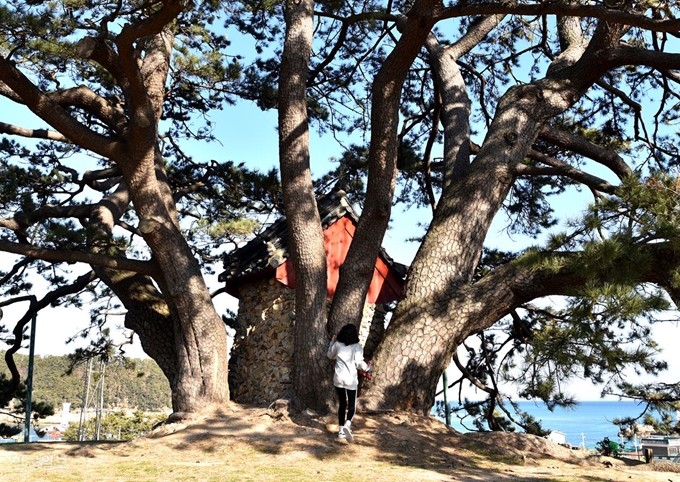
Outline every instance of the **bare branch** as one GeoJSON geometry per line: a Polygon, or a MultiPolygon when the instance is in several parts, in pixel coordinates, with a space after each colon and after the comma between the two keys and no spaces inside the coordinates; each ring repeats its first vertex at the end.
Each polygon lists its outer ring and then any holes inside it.
{"type": "Polygon", "coordinates": [[[581,3],[545,2],[530,5],[511,2],[494,2],[478,4],[469,4],[460,2],[455,6],[446,8],[437,16],[437,20],[466,16],[480,16],[498,14],[531,16],[554,15],[595,18],[612,23],[642,28],[652,31],[673,33],[680,30],[680,19],[667,19],[667,20],[651,18],[642,15],[596,5],[585,5],[581,3]]]}
{"type": "Polygon", "coordinates": [[[548,156],[535,150],[531,149],[527,154],[529,158],[552,167],[550,168],[544,168],[522,164],[515,165],[515,172],[519,175],[531,176],[542,175],[548,176],[553,175],[565,176],[588,186],[597,191],[613,194],[616,190],[617,186],[611,184],[605,180],[576,168],[565,162],[553,157],[548,156]]]}
{"type": "Polygon", "coordinates": [[[100,267],[121,270],[130,271],[151,276],[157,274],[157,269],[156,264],[152,261],[147,261],[135,260],[122,257],[113,257],[100,254],[71,251],[57,250],[10,242],[4,240],[0,240],[0,251],[3,251],[53,262],[62,262],[73,263],[80,262],[100,267]]]}
{"type": "MultiPolygon", "coordinates": [[[[60,298],[67,295],[77,293],[84,289],[91,282],[98,278],[93,270],[81,276],[72,284],[58,288],[49,293],[38,302],[34,296],[15,298],[9,301],[13,303],[26,300],[30,301],[30,307],[21,319],[18,321],[13,330],[14,338],[14,344],[5,352],[5,360],[11,375],[10,393],[16,391],[20,382],[20,375],[13,358],[13,354],[17,352],[21,347],[24,327],[39,311],[53,303],[60,298]]],[[[6,302],[3,306],[10,304],[6,302]]]]}
{"type": "MultiPolygon", "coordinates": [[[[10,270],[4,277],[0,278],[0,286],[7,282],[16,274],[23,268],[29,265],[34,259],[26,257],[21,259],[21,260],[14,264],[10,270]]],[[[1,302],[0,306],[2,306],[1,302]]]]}
{"type": "Polygon", "coordinates": [[[434,215],[437,205],[433,187],[431,174],[432,170],[431,159],[432,149],[436,141],[439,130],[438,128],[442,109],[441,97],[437,86],[435,85],[433,98],[435,102],[432,114],[432,126],[430,134],[428,138],[423,156],[423,173],[425,185],[425,188],[432,211],[434,215]]]}
{"type": "Polygon", "coordinates": [[[1,122],[0,123],[0,133],[4,134],[24,137],[28,138],[52,140],[63,142],[70,142],[67,138],[58,132],[45,129],[29,129],[1,122]]]}
{"type": "Polygon", "coordinates": [[[608,92],[612,94],[634,110],[638,114],[642,109],[641,104],[633,100],[621,90],[614,87],[602,80],[600,80],[595,83],[601,87],[608,92]]]}
{"type": "Polygon", "coordinates": [[[680,54],[662,52],[627,46],[621,46],[617,48],[603,51],[599,55],[601,61],[609,68],[630,65],[643,65],[660,70],[676,70],[680,69],[680,54]]]}
{"type": "Polygon", "coordinates": [[[45,94],[20,71],[16,67],[14,63],[0,56],[0,79],[14,92],[19,96],[29,109],[44,120],[67,138],[85,148],[108,158],[114,159],[118,156],[119,144],[107,137],[94,132],[79,122],[45,94]]]}
{"type": "Polygon", "coordinates": [[[21,98],[6,84],[0,79],[0,95],[16,103],[21,104],[25,104],[21,98]]]}
{"type": "Polygon", "coordinates": [[[495,28],[501,23],[506,15],[490,15],[483,18],[469,27],[466,33],[458,41],[445,48],[456,61],[475,47],[495,28]]]}
{"type": "Polygon", "coordinates": [[[620,180],[632,174],[632,170],[620,156],[611,150],[585,140],[581,137],[559,130],[544,125],[539,134],[539,138],[562,148],[567,149],[577,154],[585,156],[609,168],[620,180]]]}
{"type": "Polygon", "coordinates": [[[109,72],[113,76],[124,91],[129,88],[129,84],[125,76],[117,53],[105,42],[101,38],[89,37],[84,37],[78,42],[76,51],[79,56],[85,59],[89,59],[95,61],[109,72]]]}
{"type": "Polygon", "coordinates": [[[459,358],[456,352],[453,353],[452,359],[458,369],[466,380],[468,380],[472,385],[489,394],[495,397],[497,393],[494,389],[487,386],[481,382],[461,363],[459,358]]]}
{"type": "MultiPolygon", "coordinates": [[[[537,262],[525,264],[520,260],[502,265],[467,289],[470,296],[479,301],[480,309],[484,309],[484,314],[479,317],[479,322],[466,326],[466,331],[470,334],[486,329],[514,309],[532,300],[548,295],[574,295],[579,287],[583,286],[586,280],[574,271],[574,260],[578,259],[579,252],[543,252],[536,255],[553,260],[563,267],[539,267],[537,262]]],[[[653,283],[663,287],[676,304],[680,302],[680,291],[673,286],[674,268],[680,265],[680,260],[671,243],[667,242],[642,244],[637,248],[651,261],[645,270],[638,273],[637,282],[653,283]]],[[[604,282],[613,273],[605,272],[598,275],[604,282]]],[[[624,254],[619,264],[630,264],[630,258],[624,254]]]]}
{"type": "Polygon", "coordinates": [[[223,293],[227,293],[227,290],[226,285],[223,285],[223,286],[212,292],[210,294],[211,299],[223,293]]]}
{"type": "Polygon", "coordinates": [[[7,228],[13,231],[18,231],[22,229],[18,222],[14,219],[0,219],[0,228],[7,228]]]}
{"type": "Polygon", "coordinates": [[[62,206],[47,205],[29,213],[20,213],[15,215],[14,218],[20,227],[22,229],[48,218],[85,218],[90,216],[92,209],[95,205],[83,204],[82,205],[62,206]]]}
{"type": "Polygon", "coordinates": [[[347,17],[341,17],[325,12],[314,12],[315,16],[330,18],[341,22],[342,24],[337,40],[331,51],[321,63],[308,75],[307,86],[313,86],[315,82],[316,77],[333,61],[343,45],[344,45],[349,27],[354,24],[363,21],[380,20],[397,22],[398,16],[377,12],[367,12],[347,17]]]}
{"type": "Polygon", "coordinates": [[[127,119],[123,110],[116,107],[84,85],[78,87],[58,91],[48,94],[49,97],[62,107],[77,107],[82,108],[95,117],[114,130],[119,134],[123,134],[127,125],[127,119]]]}
{"type": "Polygon", "coordinates": [[[680,72],[673,71],[664,69],[663,69],[659,71],[669,79],[673,81],[678,84],[680,84],[680,72]]]}
{"type": "MultiPolygon", "coordinates": [[[[143,109],[150,109],[147,86],[144,81],[143,75],[139,67],[138,58],[135,54],[135,43],[137,39],[148,36],[151,42],[152,36],[160,34],[181,12],[183,8],[183,2],[179,0],[169,0],[163,2],[163,7],[147,18],[132,24],[127,24],[118,36],[116,42],[118,49],[122,73],[128,80],[130,84],[130,91],[136,112],[132,115],[151,114],[142,112],[143,109]]],[[[149,129],[145,122],[140,122],[137,117],[132,124],[133,129],[149,129]]]]}

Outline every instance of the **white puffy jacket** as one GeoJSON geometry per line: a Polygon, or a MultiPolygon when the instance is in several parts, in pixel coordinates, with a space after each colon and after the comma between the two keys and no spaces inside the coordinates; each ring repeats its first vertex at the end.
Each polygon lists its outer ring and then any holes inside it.
{"type": "Polygon", "coordinates": [[[335,360],[335,366],[333,382],[335,387],[353,390],[357,390],[358,386],[358,378],[357,369],[370,372],[371,368],[364,360],[363,350],[360,344],[356,343],[351,345],[346,345],[338,341],[332,341],[328,349],[327,355],[331,360],[335,360]]]}

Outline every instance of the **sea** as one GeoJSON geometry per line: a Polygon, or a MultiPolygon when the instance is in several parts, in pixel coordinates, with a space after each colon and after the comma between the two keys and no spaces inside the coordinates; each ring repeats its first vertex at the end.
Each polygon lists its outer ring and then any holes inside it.
{"type": "MultiPolygon", "coordinates": [[[[557,407],[551,412],[543,402],[525,401],[518,402],[520,408],[542,421],[542,427],[547,430],[555,430],[566,434],[566,442],[576,447],[583,446],[588,449],[592,449],[606,437],[613,441],[622,442],[618,428],[611,420],[627,417],[635,417],[640,414],[644,406],[632,401],[581,401],[574,408],[566,409],[557,407]]],[[[464,432],[468,431],[458,421],[452,413],[452,427],[459,431],[464,432]]],[[[632,442],[628,441],[625,447],[632,446],[632,442]]]]}

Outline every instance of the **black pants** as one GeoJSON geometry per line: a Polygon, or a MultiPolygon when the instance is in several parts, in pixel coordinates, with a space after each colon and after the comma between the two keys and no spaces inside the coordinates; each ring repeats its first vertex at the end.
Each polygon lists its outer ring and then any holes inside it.
{"type": "Polygon", "coordinates": [[[343,426],[346,420],[352,421],[356,411],[356,405],[357,391],[343,388],[335,387],[339,400],[338,420],[340,426],[343,426]]]}

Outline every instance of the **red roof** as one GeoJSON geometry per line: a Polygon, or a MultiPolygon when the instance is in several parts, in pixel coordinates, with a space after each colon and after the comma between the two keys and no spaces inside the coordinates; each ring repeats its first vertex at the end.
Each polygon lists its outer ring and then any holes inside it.
{"type": "MultiPolygon", "coordinates": [[[[356,228],[354,223],[349,217],[345,216],[336,221],[324,230],[324,240],[327,263],[327,291],[329,300],[333,297],[339,280],[339,268],[344,262],[356,228]]],[[[373,277],[368,292],[366,302],[371,303],[384,303],[399,300],[403,287],[403,282],[389,267],[386,261],[379,256],[376,261],[373,277]]],[[[289,259],[276,268],[276,279],[291,288],[295,288],[295,275],[292,263],[289,259]]]]}
{"type": "MultiPolygon", "coordinates": [[[[224,263],[225,271],[219,275],[219,280],[225,282],[227,291],[234,296],[238,297],[239,286],[244,282],[273,277],[291,288],[295,288],[295,276],[292,264],[288,257],[288,234],[285,216],[280,218],[245,245],[225,255],[224,263]]],[[[328,270],[328,297],[333,298],[339,278],[339,268],[344,262],[355,232],[358,217],[347,200],[345,192],[341,189],[334,189],[331,193],[318,199],[317,204],[323,227],[328,270]]],[[[382,248],[375,262],[375,269],[367,297],[367,303],[384,303],[398,300],[402,292],[406,271],[406,266],[393,261],[382,248]]]]}

